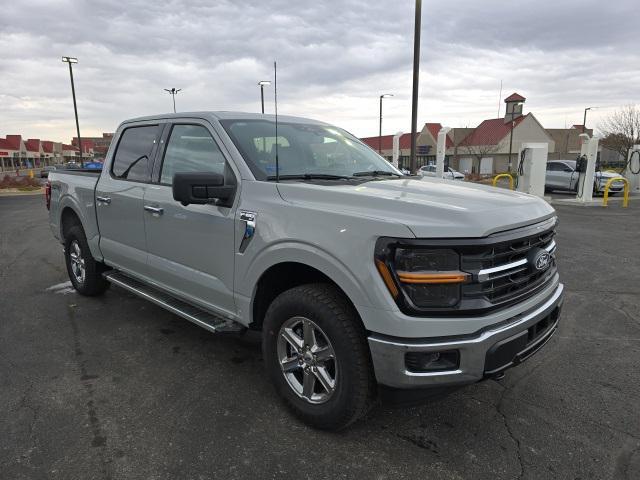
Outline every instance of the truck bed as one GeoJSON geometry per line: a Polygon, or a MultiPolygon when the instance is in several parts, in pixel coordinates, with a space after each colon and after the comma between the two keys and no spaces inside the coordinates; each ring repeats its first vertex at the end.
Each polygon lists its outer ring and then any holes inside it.
{"type": "Polygon", "coordinates": [[[95,258],[101,258],[98,242],[99,236],[95,207],[95,190],[101,171],[93,169],[74,169],[72,170],[54,170],[49,173],[48,181],[51,185],[50,227],[55,237],[61,240],[61,225],[62,213],[66,207],[72,207],[76,214],[80,216],[91,251],[95,258]]]}

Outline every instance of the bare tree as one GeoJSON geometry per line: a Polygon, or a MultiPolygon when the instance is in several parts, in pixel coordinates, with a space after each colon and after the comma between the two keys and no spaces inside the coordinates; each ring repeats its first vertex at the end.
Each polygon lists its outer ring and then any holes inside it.
{"type": "Polygon", "coordinates": [[[604,137],[602,143],[607,147],[621,154],[626,161],[629,152],[633,146],[640,143],[640,108],[635,105],[629,105],[617,110],[601,121],[598,127],[604,137]]]}

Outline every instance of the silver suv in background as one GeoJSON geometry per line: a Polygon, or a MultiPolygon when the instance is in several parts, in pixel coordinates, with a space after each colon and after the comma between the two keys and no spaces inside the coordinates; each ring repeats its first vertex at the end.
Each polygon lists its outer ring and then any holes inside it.
{"type": "MultiPolygon", "coordinates": [[[[571,191],[577,191],[579,174],[576,170],[576,160],[556,160],[547,162],[546,171],[545,190],[550,191],[556,190],[571,191]]],[[[603,193],[608,180],[612,178],[617,178],[621,176],[617,173],[611,172],[596,171],[593,180],[593,191],[596,193],[603,193]]],[[[609,190],[611,194],[621,192],[624,187],[623,181],[613,181],[609,190]]]]}

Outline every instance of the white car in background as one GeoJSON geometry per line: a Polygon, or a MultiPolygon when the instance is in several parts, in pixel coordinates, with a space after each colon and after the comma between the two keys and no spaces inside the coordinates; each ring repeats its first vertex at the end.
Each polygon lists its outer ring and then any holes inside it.
{"type": "MultiPolygon", "coordinates": [[[[449,167],[445,167],[442,178],[446,179],[455,180],[465,180],[465,175],[449,167]]],[[[434,177],[436,176],[436,165],[425,165],[418,170],[417,175],[423,177],[425,176],[434,177]]]]}

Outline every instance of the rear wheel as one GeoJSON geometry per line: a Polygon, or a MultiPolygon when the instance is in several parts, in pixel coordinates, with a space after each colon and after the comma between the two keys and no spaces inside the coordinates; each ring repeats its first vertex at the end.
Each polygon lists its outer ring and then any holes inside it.
{"type": "Polygon", "coordinates": [[[104,264],[96,261],[92,256],[82,227],[78,225],[73,225],[68,231],[65,236],[65,261],[69,277],[75,289],[81,294],[87,296],[94,296],[102,294],[109,286],[109,282],[102,277],[102,273],[105,269],[104,264]]]}
{"type": "Polygon", "coordinates": [[[298,417],[316,428],[335,430],[348,426],[366,413],[372,404],[375,392],[375,383],[364,329],[354,309],[337,289],[328,284],[309,284],[293,288],[279,295],[270,305],[264,321],[263,352],[266,367],[277,391],[298,417]]]}

